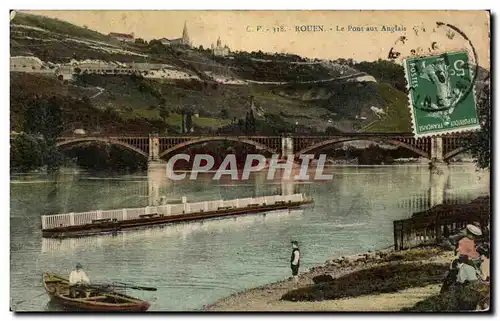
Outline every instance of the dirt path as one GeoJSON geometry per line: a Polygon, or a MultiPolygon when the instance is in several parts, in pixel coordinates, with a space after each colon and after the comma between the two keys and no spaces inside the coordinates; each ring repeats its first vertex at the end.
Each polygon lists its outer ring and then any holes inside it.
{"type": "MultiPolygon", "coordinates": [[[[242,297],[230,298],[223,302],[219,303],[213,307],[206,310],[209,311],[245,311],[249,312],[256,311],[344,311],[348,312],[359,311],[398,311],[406,307],[410,307],[430,296],[438,294],[440,290],[440,285],[430,285],[425,287],[411,288],[394,293],[387,293],[375,295],[359,296],[359,297],[335,300],[328,300],[316,302],[301,302],[281,301],[276,296],[271,293],[260,293],[256,292],[250,293],[242,297]]],[[[284,294],[285,291],[279,291],[284,294]]]]}

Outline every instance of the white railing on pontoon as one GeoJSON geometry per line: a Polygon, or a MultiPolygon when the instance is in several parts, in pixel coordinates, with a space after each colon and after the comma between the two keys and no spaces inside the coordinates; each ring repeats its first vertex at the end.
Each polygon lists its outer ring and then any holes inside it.
{"type": "Polygon", "coordinates": [[[71,213],[41,216],[42,226],[43,230],[59,227],[78,226],[80,225],[91,224],[97,220],[106,219],[120,221],[135,219],[140,218],[141,215],[153,214],[157,214],[165,216],[187,214],[215,211],[221,208],[245,208],[251,205],[267,206],[276,204],[278,202],[303,202],[305,198],[303,194],[295,194],[291,195],[278,195],[250,198],[227,200],[204,201],[192,203],[172,204],[139,208],[129,208],[110,210],[100,210],[76,213],[71,213]]]}

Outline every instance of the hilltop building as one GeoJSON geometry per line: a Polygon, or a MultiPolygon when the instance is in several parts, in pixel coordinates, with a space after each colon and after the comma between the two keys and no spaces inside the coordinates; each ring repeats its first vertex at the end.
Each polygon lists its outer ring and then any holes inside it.
{"type": "Polygon", "coordinates": [[[174,39],[163,38],[159,39],[163,45],[184,45],[191,46],[191,42],[188,34],[187,25],[185,21],[181,39],[180,38],[174,39]]]}
{"type": "Polygon", "coordinates": [[[109,36],[123,42],[134,42],[135,40],[134,33],[129,34],[117,33],[112,32],[107,36],[109,36]]]}
{"type": "Polygon", "coordinates": [[[222,46],[222,43],[219,36],[215,47],[213,43],[211,46],[212,51],[215,56],[225,56],[229,55],[230,51],[229,47],[226,45],[222,46]]]}

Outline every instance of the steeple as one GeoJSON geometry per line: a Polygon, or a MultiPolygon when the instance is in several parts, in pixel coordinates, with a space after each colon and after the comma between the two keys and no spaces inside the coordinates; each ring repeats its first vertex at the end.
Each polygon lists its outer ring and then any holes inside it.
{"type": "Polygon", "coordinates": [[[187,23],[185,20],[182,36],[182,43],[186,45],[190,45],[190,41],[187,29],[187,23]]]}

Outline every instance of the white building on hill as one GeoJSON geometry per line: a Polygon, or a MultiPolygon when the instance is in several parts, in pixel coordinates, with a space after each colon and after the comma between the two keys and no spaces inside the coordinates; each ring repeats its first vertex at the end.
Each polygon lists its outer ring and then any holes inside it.
{"type": "Polygon", "coordinates": [[[129,34],[117,33],[111,32],[113,33],[109,33],[109,36],[123,42],[134,42],[135,40],[134,33],[129,34]]]}
{"type": "Polygon", "coordinates": [[[215,47],[213,43],[211,46],[211,49],[214,55],[217,56],[225,56],[229,55],[230,51],[229,47],[226,45],[222,46],[222,43],[219,36],[215,47]]]}

